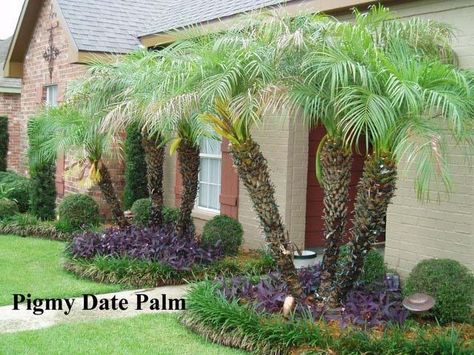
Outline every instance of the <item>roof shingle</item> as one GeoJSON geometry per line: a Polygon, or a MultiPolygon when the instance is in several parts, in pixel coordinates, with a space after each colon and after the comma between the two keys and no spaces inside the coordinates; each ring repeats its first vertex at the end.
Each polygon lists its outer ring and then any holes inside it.
{"type": "Polygon", "coordinates": [[[287,2],[292,0],[198,0],[183,0],[179,1],[173,1],[167,2],[165,6],[159,13],[158,17],[149,22],[147,26],[140,32],[140,36],[165,32],[176,29],[222,18],[266,7],[273,6],[287,2]]]}
{"type": "Polygon", "coordinates": [[[127,53],[137,48],[140,44],[139,37],[146,35],[164,32],[253,10],[283,3],[289,0],[180,0],[176,1],[158,0],[58,0],[62,12],[65,18],[73,38],[79,50],[96,52],[127,53]]]}
{"type": "Polygon", "coordinates": [[[96,52],[125,53],[129,52],[137,48],[140,44],[138,37],[138,33],[142,31],[149,19],[157,18],[161,8],[168,2],[164,0],[78,0],[58,0],[59,5],[66,21],[73,38],[79,50],[96,52]]]}

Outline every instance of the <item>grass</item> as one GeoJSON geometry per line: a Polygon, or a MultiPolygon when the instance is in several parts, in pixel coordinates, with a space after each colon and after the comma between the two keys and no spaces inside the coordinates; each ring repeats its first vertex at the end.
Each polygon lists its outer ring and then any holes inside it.
{"type": "Polygon", "coordinates": [[[178,323],[174,314],[149,314],[136,317],[117,320],[104,320],[73,324],[64,324],[45,329],[8,334],[0,334],[0,354],[22,354],[31,353],[33,348],[35,354],[149,354],[167,354],[171,355],[202,354],[245,354],[244,352],[209,343],[187,330],[178,323]]]}
{"type": "Polygon", "coordinates": [[[237,256],[227,256],[208,265],[194,264],[190,270],[176,270],[169,266],[156,262],[141,260],[135,260],[124,257],[97,256],[91,259],[78,259],[68,258],[64,268],[81,278],[88,279],[96,282],[126,285],[131,288],[147,288],[168,285],[175,285],[198,280],[211,279],[217,276],[225,276],[230,277],[237,274],[256,275],[265,274],[275,268],[275,263],[269,255],[258,251],[241,253],[237,256]]]}
{"type": "Polygon", "coordinates": [[[0,235],[0,305],[7,305],[12,303],[12,293],[31,293],[33,297],[71,297],[78,296],[84,293],[106,293],[120,290],[122,286],[101,284],[85,280],[78,279],[73,275],[63,270],[61,260],[65,245],[63,242],[29,238],[21,238],[16,236],[0,235]]]}
{"type": "Polygon", "coordinates": [[[364,354],[440,354],[474,355],[473,327],[468,324],[449,325],[444,327],[432,324],[423,324],[410,320],[403,325],[387,324],[385,328],[376,327],[369,329],[353,326],[341,329],[337,324],[314,320],[312,315],[306,314],[287,320],[280,314],[268,314],[256,311],[252,305],[240,303],[235,299],[230,301],[216,291],[215,285],[208,281],[193,285],[187,296],[187,312],[181,313],[180,321],[190,329],[217,343],[266,354],[298,353],[303,350],[315,350],[311,353],[364,354]]]}

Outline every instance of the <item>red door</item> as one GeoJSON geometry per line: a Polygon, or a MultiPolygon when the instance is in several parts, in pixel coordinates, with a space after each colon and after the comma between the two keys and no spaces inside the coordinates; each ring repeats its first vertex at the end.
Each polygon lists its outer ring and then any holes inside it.
{"type": "MultiPolygon", "coordinates": [[[[316,179],[315,172],[315,163],[316,153],[319,143],[326,133],[323,127],[318,127],[310,131],[309,138],[309,151],[307,179],[306,223],[305,244],[307,248],[324,246],[324,239],[323,234],[324,226],[322,217],[323,205],[323,191],[316,179]]],[[[350,190],[349,213],[352,213],[357,183],[362,174],[363,164],[363,156],[354,153],[354,159],[353,163],[350,190]]],[[[350,221],[347,226],[347,232],[351,226],[350,221]]]]}

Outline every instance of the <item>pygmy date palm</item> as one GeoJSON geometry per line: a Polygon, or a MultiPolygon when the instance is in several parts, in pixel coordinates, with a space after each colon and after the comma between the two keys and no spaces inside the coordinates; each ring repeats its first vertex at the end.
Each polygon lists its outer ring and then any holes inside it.
{"type": "Polygon", "coordinates": [[[152,203],[151,220],[155,223],[161,223],[162,218],[161,209],[163,202],[163,191],[162,184],[164,152],[166,143],[172,139],[171,152],[177,152],[179,168],[183,183],[183,192],[180,205],[180,211],[176,226],[177,234],[182,235],[194,229],[191,214],[194,207],[198,188],[199,162],[199,153],[200,139],[209,134],[205,124],[197,118],[196,112],[198,108],[197,101],[193,99],[193,95],[189,95],[182,89],[191,73],[190,66],[194,65],[188,46],[193,46],[192,42],[178,43],[156,52],[141,52],[128,57],[122,71],[124,76],[129,76],[129,87],[123,94],[123,102],[112,110],[105,121],[103,126],[119,128],[131,122],[139,122],[144,134],[143,144],[147,157],[147,164],[152,167],[148,178],[152,203]]]}
{"type": "Polygon", "coordinates": [[[116,193],[109,170],[103,157],[109,156],[112,149],[113,139],[109,134],[101,132],[99,122],[96,118],[90,115],[83,115],[73,107],[64,104],[64,106],[45,110],[31,121],[29,128],[29,136],[33,137],[35,149],[31,153],[32,163],[44,161],[54,161],[58,153],[70,153],[76,165],[82,169],[81,177],[97,184],[103,196],[110,208],[114,219],[121,228],[129,224],[124,216],[120,201],[116,193]]]}
{"type": "MultiPolygon", "coordinates": [[[[370,92],[374,92],[384,85],[383,70],[374,70],[374,64],[390,47],[390,43],[401,42],[412,48],[416,48],[425,56],[431,56],[441,48],[445,49],[444,54],[447,59],[452,55],[447,44],[450,34],[449,28],[433,22],[416,19],[405,21],[399,21],[384,7],[372,7],[366,15],[355,12],[356,18],[354,22],[344,23],[327,18],[322,20],[313,33],[307,34],[311,40],[296,77],[290,85],[293,101],[303,108],[304,116],[310,124],[322,123],[327,132],[318,149],[317,174],[324,191],[324,205],[323,216],[325,224],[325,237],[327,245],[323,261],[323,270],[321,283],[318,293],[334,305],[339,302],[339,293],[331,292],[340,289],[340,284],[336,282],[336,271],[339,248],[342,243],[345,229],[351,165],[351,150],[358,149],[360,143],[366,142],[366,152],[370,150],[368,128],[376,132],[384,130],[393,120],[393,114],[378,109],[379,121],[372,125],[362,120],[350,129],[346,126],[348,108],[354,103],[347,88],[358,86],[370,92]]],[[[383,106],[384,98],[374,97],[369,107],[383,106]]],[[[367,107],[362,106],[350,114],[366,114],[367,107]]],[[[388,187],[383,192],[386,199],[390,199],[394,190],[388,187]]],[[[394,182],[396,178],[396,174],[388,174],[384,177],[394,182]]],[[[367,200],[364,208],[359,208],[360,212],[369,213],[367,200]]],[[[369,233],[379,234],[381,225],[369,233]]],[[[387,209],[379,205],[374,210],[383,211],[387,209]]],[[[379,219],[383,224],[385,215],[382,211],[379,219]]],[[[359,186],[359,191],[370,191],[365,187],[359,186]]],[[[369,193],[368,200],[374,199],[374,195],[369,193]]]]}
{"type": "Polygon", "coordinates": [[[155,53],[141,50],[124,56],[112,64],[108,62],[96,62],[92,65],[100,72],[108,74],[95,78],[100,81],[106,92],[111,87],[115,88],[116,94],[114,101],[107,108],[107,114],[102,121],[102,131],[113,131],[118,136],[131,124],[138,126],[142,134],[142,144],[145,154],[145,160],[147,167],[147,188],[151,203],[149,224],[154,225],[160,225],[163,219],[162,215],[163,203],[163,167],[166,139],[161,133],[153,135],[144,129],[144,113],[143,102],[152,88],[151,83],[151,76],[154,72],[157,57],[155,53]]]}
{"type": "MultiPolygon", "coordinates": [[[[277,44],[277,32],[272,32],[267,25],[251,24],[218,36],[202,46],[200,55],[201,61],[198,69],[201,74],[196,91],[210,110],[203,118],[212,125],[215,131],[230,142],[230,148],[239,176],[248,192],[270,248],[284,279],[288,285],[290,293],[297,298],[303,294],[293,262],[293,249],[279,211],[275,196],[275,189],[271,179],[268,164],[259,145],[252,137],[252,129],[263,121],[265,111],[271,107],[273,99],[280,88],[276,85],[279,60],[283,58],[277,44]]],[[[294,41],[298,39],[288,33],[287,41],[294,41]]]]}
{"type": "MultiPolygon", "coordinates": [[[[365,159],[363,175],[359,182],[354,209],[348,265],[344,269],[332,295],[334,299],[341,300],[360,275],[365,256],[376,238],[384,231],[387,208],[395,193],[398,165],[402,161],[416,162],[415,187],[419,197],[425,197],[429,189],[430,179],[437,173],[449,188],[449,177],[444,153],[442,125],[446,125],[449,133],[459,142],[470,142],[471,137],[465,133],[472,130],[473,101],[472,96],[473,87],[471,75],[445,62],[450,51],[448,46],[440,56],[432,50],[437,46],[421,46],[404,36],[386,38],[383,45],[378,43],[370,26],[351,26],[352,35],[357,34],[358,38],[367,39],[365,57],[357,57],[357,51],[344,50],[344,55],[357,59],[358,67],[370,74],[370,80],[356,82],[345,87],[335,99],[345,140],[351,145],[363,138],[371,152],[365,159]]],[[[432,23],[425,25],[427,34],[432,23]]],[[[423,23],[416,22],[417,30],[423,23]]],[[[393,21],[389,28],[396,28],[393,21]]]]}

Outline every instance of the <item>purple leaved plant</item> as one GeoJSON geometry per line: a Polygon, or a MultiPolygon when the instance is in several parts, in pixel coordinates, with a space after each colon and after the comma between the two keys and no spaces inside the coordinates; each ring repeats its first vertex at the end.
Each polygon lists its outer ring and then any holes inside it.
{"type": "Polygon", "coordinates": [[[401,324],[405,321],[409,314],[402,304],[402,297],[400,291],[390,291],[383,286],[376,290],[360,287],[351,291],[348,295],[343,308],[343,317],[347,322],[358,325],[369,326],[375,326],[389,321],[401,324]]]}
{"type": "Polygon", "coordinates": [[[129,258],[150,261],[156,261],[170,266],[176,270],[187,270],[196,264],[205,264],[214,261],[222,256],[222,249],[219,241],[213,247],[203,247],[196,241],[195,236],[191,234],[180,237],[177,236],[172,226],[168,226],[152,228],[142,228],[135,226],[130,226],[122,229],[116,228],[107,229],[104,233],[85,232],[75,236],[69,248],[71,255],[76,258],[92,258],[96,256],[129,257],[129,258]]]}
{"type": "MultiPolygon", "coordinates": [[[[300,300],[295,311],[297,316],[310,315],[315,320],[320,319],[340,321],[341,326],[352,324],[364,327],[371,327],[383,324],[387,322],[393,322],[401,324],[405,321],[409,313],[402,305],[402,298],[400,290],[391,285],[377,283],[369,287],[361,285],[351,291],[342,306],[342,314],[336,315],[314,304],[300,300]]],[[[271,313],[277,313],[281,312],[284,300],[288,293],[287,285],[282,281],[278,272],[274,272],[260,278],[259,280],[252,282],[249,277],[243,276],[234,277],[229,279],[221,278],[217,279],[217,292],[229,301],[236,300],[244,304],[252,304],[256,310],[271,313]]],[[[320,273],[320,264],[312,267],[298,270],[298,275],[304,290],[307,295],[313,294],[319,285],[320,273]]]]}

